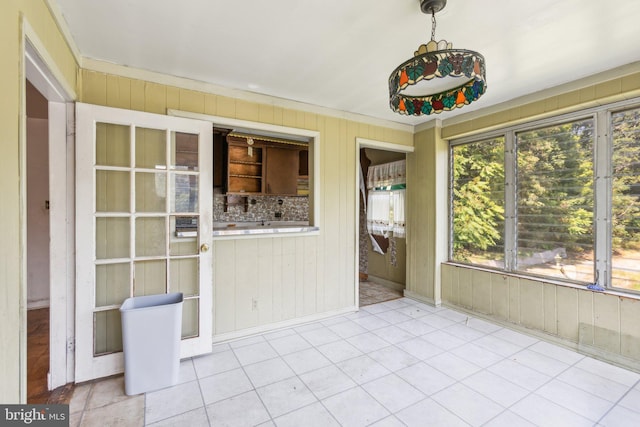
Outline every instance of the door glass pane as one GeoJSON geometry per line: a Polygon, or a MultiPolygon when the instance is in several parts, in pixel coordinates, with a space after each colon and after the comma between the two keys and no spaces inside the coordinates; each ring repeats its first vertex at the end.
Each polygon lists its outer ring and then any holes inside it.
{"type": "Polygon", "coordinates": [[[114,310],[102,311],[94,313],[94,356],[97,356],[122,351],[122,337],[121,316],[119,310],[114,310]]]}
{"type": "Polygon", "coordinates": [[[162,173],[153,173],[139,172],[135,174],[136,184],[136,191],[135,200],[137,212],[166,212],[166,174],[162,173]]]}
{"type": "Polygon", "coordinates": [[[174,259],[170,260],[170,280],[171,292],[181,292],[186,296],[184,297],[198,295],[198,258],[186,258],[182,259],[174,259]]]}
{"type": "Polygon", "coordinates": [[[198,336],[199,332],[198,328],[199,300],[198,298],[184,300],[183,306],[182,327],[182,338],[185,338],[198,336]]]}
{"type": "Polygon", "coordinates": [[[196,255],[198,252],[198,216],[170,216],[170,230],[172,231],[170,239],[170,255],[196,255]]]}
{"type": "Polygon", "coordinates": [[[96,259],[128,258],[130,255],[130,238],[129,217],[98,217],[96,220],[96,259]]]}
{"type": "Polygon", "coordinates": [[[135,165],[139,168],[162,169],[166,169],[166,131],[162,130],[142,128],[136,128],[135,134],[136,136],[136,154],[135,165]]]}
{"type": "Polygon", "coordinates": [[[111,166],[130,167],[130,127],[126,126],[106,123],[96,123],[96,164],[103,166],[111,166]]]}
{"type": "Polygon", "coordinates": [[[178,132],[172,132],[171,143],[171,169],[198,171],[198,135],[178,132]]]}
{"type": "Polygon", "coordinates": [[[171,174],[170,183],[170,198],[171,196],[170,204],[171,212],[184,213],[197,213],[198,209],[198,176],[194,175],[180,174],[171,174]]]}
{"type": "Polygon", "coordinates": [[[151,261],[138,261],[134,263],[134,296],[140,296],[166,293],[166,260],[153,260],[151,261]]]}
{"type": "Polygon", "coordinates": [[[135,253],[136,257],[151,256],[162,256],[166,255],[166,238],[165,217],[145,217],[143,218],[137,218],[135,222],[135,235],[136,241],[135,245],[136,249],[135,253]]]}
{"type": "Polygon", "coordinates": [[[96,265],[96,307],[101,307],[111,305],[121,304],[125,299],[129,297],[130,291],[130,267],[129,263],[119,263],[115,264],[96,265]]]}
{"type": "Polygon", "coordinates": [[[130,212],[130,176],[129,172],[98,170],[96,172],[96,210],[99,212],[130,212]]]}

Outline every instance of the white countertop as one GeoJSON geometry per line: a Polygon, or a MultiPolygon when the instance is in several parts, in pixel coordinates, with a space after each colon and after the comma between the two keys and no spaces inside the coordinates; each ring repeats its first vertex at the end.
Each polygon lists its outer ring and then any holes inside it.
{"type": "Polygon", "coordinates": [[[318,227],[310,226],[307,221],[262,221],[258,222],[235,222],[228,223],[214,222],[213,231],[213,236],[255,235],[263,234],[296,233],[313,231],[317,231],[318,227]]]}

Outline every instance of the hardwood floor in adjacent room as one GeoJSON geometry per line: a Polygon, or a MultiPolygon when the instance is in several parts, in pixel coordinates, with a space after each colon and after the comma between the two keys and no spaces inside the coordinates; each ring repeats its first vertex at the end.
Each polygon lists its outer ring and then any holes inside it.
{"type": "Polygon", "coordinates": [[[49,369],[49,309],[46,308],[30,310],[27,313],[27,402],[33,404],[57,403],[68,404],[72,394],[73,388],[73,384],[69,384],[58,388],[50,392],[47,388],[47,376],[49,369]]]}

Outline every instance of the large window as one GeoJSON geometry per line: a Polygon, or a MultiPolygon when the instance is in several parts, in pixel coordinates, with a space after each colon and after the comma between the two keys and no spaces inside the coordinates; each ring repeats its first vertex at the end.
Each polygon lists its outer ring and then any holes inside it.
{"type": "Polygon", "coordinates": [[[592,283],[594,275],[594,230],[593,226],[594,210],[593,192],[594,122],[590,119],[516,133],[516,211],[517,225],[516,238],[517,258],[515,269],[519,271],[592,283]]]}
{"type": "Polygon", "coordinates": [[[612,251],[611,264],[611,286],[640,291],[640,109],[634,109],[613,114],[611,127],[613,143],[611,170],[612,183],[611,188],[611,247],[612,251]]]}
{"type": "Polygon", "coordinates": [[[451,229],[450,260],[535,276],[586,284],[595,283],[620,290],[640,291],[640,108],[610,111],[603,107],[572,118],[537,125],[513,127],[486,137],[456,141],[451,146],[451,229]]]}
{"type": "Polygon", "coordinates": [[[453,223],[453,260],[495,267],[504,268],[504,138],[498,138],[454,146],[452,150],[452,158],[453,186],[452,191],[453,223]]]}

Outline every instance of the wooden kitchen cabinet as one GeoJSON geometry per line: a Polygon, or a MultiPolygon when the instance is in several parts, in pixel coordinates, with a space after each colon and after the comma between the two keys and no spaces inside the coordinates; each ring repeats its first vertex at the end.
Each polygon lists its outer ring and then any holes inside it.
{"type": "MultiPolygon", "coordinates": [[[[299,144],[288,144],[254,138],[252,144],[247,143],[248,137],[233,135],[228,135],[227,140],[227,193],[238,194],[256,194],[289,196],[298,195],[299,176],[301,169],[300,161],[308,156],[301,156],[302,152],[307,152],[307,147],[299,144]]],[[[303,165],[302,169],[306,170],[307,166],[303,165]]]]}
{"type": "Polygon", "coordinates": [[[264,193],[263,164],[263,152],[264,148],[256,145],[255,143],[251,146],[246,143],[246,139],[243,143],[237,137],[238,141],[228,139],[227,193],[264,193]]]}
{"type": "Polygon", "coordinates": [[[284,195],[297,195],[297,185],[299,166],[299,150],[286,148],[272,147],[266,147],[266,186],[265,193],[269,194],[284,195]]]}

